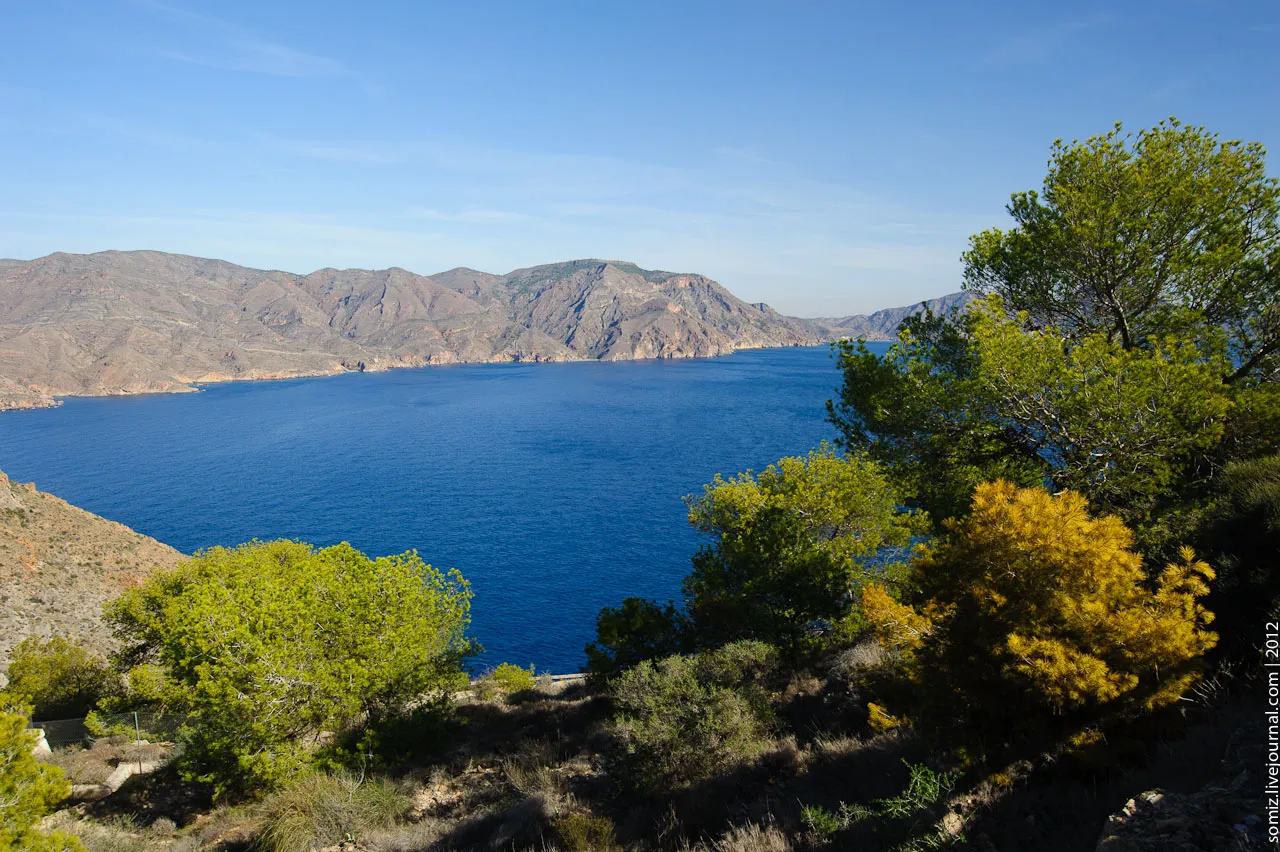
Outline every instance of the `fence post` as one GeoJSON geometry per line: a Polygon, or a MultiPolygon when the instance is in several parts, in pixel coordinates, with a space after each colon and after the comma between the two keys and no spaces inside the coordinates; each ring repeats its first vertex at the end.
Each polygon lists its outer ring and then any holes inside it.
{"type": "Polygon", "coordinates": [[[138,752],[138,773],[140,776],[143,772],[142,753],[140,730],[140,728],[137,711],[133,711],[135,726],[136,740],[138,752]]]}

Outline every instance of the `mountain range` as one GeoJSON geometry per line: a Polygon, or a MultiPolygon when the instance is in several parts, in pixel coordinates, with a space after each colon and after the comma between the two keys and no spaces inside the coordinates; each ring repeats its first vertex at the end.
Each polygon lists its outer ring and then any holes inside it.
{"type": "MultiPolygon", "coordinates": [[[[197,383],[304,376],[451,363],[707,357],[749,348],[817,345],[842,337],[890,339],[899,322],[919,305],[842,318],[804,319],[784,316],[763,303],[746,303],[706,276],[646,270],[628,262],[585,259],[519,269],[501,276],[462,267],[425,277],[402,269],[324,269],[305,275],[243,267],[224,261],[151,251],[109,251],[92,254],[55,253],[32,261],[0,260],[0,409],[55,406],[57,397],[191,391],[197,383]]],[[[953,294],[930,304],[936,309],[964,303],[967,294],[953,294]]]]}

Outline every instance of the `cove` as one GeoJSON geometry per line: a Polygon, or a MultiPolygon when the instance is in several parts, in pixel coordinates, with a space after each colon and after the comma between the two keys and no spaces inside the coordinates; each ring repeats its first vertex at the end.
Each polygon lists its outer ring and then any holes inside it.
{"type": "Polygon", "coordinates": [[[73,503],[186,551],[258,539],[295,538],[320,546],[346,541],[372,556],[415,550],[438,569],[458,568],[473,585],[473,632],[487,650],[474,664],[481,669],[504,661],[556,672],[578,671],[599,609],[631,595],[675,599],[701,538],[687,526],[682,498],[720,473],[727,476],[809,450],[835,434],[824,412],[841,379],[828,347],[744,351],[714,359],[449,366],[293,380],[217,384],[193,394],[67,399],[60,408],[0,414],[0,470],[73,503]]]}

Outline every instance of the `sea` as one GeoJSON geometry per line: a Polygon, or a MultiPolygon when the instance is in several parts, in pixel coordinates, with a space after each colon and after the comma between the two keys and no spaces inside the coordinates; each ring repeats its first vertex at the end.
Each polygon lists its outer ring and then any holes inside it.
{"type": "Polygon", "coordinates": [[[709,359],[441,366],[303,379],[204,385],[199,393],[68,399],[58,408],[0,414],[0,471],[189,553],[213,546],[288,537],[320,546],[345,541],[373,557],[413,550],[438,569],[458,568],[472,585],[472,632],[486,650],[470,664],[479,671],[504,661],[556,674],[579,671],[600,609],[632,596],[677,600],[693,554],[709,541],[689,528],[684,500],[716,476],[761,469],[784,456],[804,454],[836,434],[826,419],[825,402],[836,395],[841,376],[828,347],[752,350],[709,359]]]}

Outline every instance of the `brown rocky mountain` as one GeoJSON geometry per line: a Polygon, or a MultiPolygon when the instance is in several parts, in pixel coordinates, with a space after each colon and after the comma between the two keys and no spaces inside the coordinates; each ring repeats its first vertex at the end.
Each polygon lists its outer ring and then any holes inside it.
{"type": "Polygon", "coordinates": [[[703,276],[645,270],[624,261],[580,260],[534,267],[499,276],[462,267],[427,277],[396,268],[375,271],[322,269],[307,275],[252,269],[222,261],[148,251],[108,252],[86,255],[58,253],[31,261],[0,260],[0,409],[56,405],[55,397],[189,391],[196,383],[313,375],[457,362],[604,360],[714,356],[748,348],[819,344],[844,335],[886,340],[907,308],[860,317],[813,321],[784,317],[766,305],[744,303],[719,284],[703,276]]]}
{"type": "Polygon", "coordinates": [[[142,251],[76,255],[59,253],[28,262],[0,262],[0,408],[48,405],[54,396],[186,391],[193,383],[320,374],[452,362],[601,359],[710,356],[750,347],[800,345],[822,342],[823,331],[762,306],[746,304],[703,276],[650,272],[626,263],[586,260],[522,269],[501,277],[462,268],[427,277],[396,268],[378,271],[325,269],[306,275],[251,269],[216,260],[142,251]]]}
{"type": "Polygon", "coordinates": [[[174,566],[183,555],[172,548],[124,526],[79,509],[28,484],[13,483],[0,472],[0,672],[7,668],[11,648],[29,635],[44,638],[56,634],[84,639],[97,648],[111,647],[110,634],[100,618],[103,604],[155,569],[174,566]]]}

